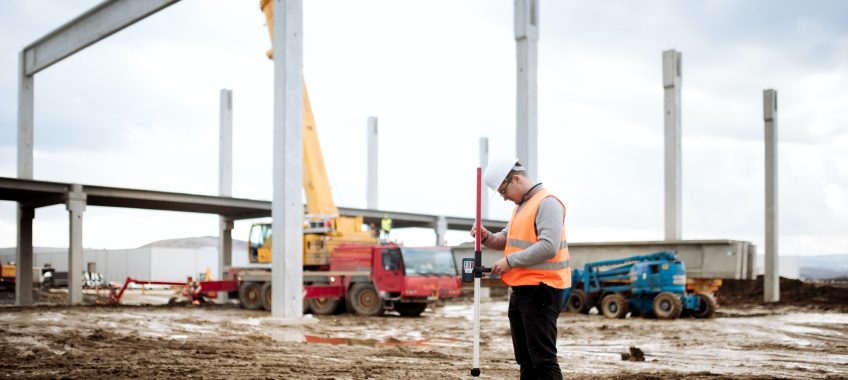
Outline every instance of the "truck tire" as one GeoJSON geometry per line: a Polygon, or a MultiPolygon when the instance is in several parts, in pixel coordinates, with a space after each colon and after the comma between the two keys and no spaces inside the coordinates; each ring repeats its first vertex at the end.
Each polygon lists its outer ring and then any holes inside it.
{"type": "Polygon", "coordinates": [[[566,310],[570,312],[575,312],[583,314],[588,314],[592,306],[590,302],[589,298],[585,291],[581,289],[573,289],[569,298],[566,306],[566,310]]]}
{"type": "Polygon", "coordinates": [[[383,301],[377,292],[373,284],[369,283],[354,283],[351,289],[349,303],[351,310],[352,311],[357,314],[367,316],[375,316],[382,315],[384,311],[383,301]]]}
{"type": "Polygon", "coordinates": [[[261,305],[264,310],[268,311],[272,311],[272,282],[269,281],[262,284],[260,293],[261,295],[261,305]]]}
{"type": "Polygon", "coordinates": [[[308,305],[314,315],[331,315],[336,313],[339,308],[340,303],[341,303],[339,299],[330,298],[324,297],[318,298],[312,298],[308,299],[308,305]]]}
{"type": "Polygon", "coordinates": [[[239,300],[241,307],[250,310],[258,310],[262,308],[261,295],[261,284],[254,282],[243,282],[239,288],[239,300]]]}
{"type": "Polygon", "coordinates": [[[629,310],[629,301],[622,295],[613,293],[604,297],[601,304],[601,313],[608,318],[619,319],[625,318],[629,310]]]}
{"type": "Polygon", "coordinates": [[[696,318],[701,318],[705,319],[713,317],[717,308],[716,301],[712,295],[701,293],[696,294],[699,300],[699,305],[698,309],[689,311],[691,315],[696,318]]]}
{"type": "Polygon", "coordinates": [[[424,303],[395,303],[394,307],[397,312],[402,316],[407,317],[417,317],[421,315],[425,310],[428,304],[424,303]]]}
{"type": "Polygon", "coordinates": [[[683,308],[680,298],[677,294],[670,292],[662,292],[655,297],[653,301],[653,308],[654,314],[659,319],[676,319],[681,313],[683,308]]]}

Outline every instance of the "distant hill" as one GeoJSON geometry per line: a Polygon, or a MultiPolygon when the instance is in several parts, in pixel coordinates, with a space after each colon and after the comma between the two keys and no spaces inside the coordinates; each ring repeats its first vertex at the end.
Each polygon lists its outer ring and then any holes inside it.
{"type": "MultiPolygon", "coordinates": [[[[217,249],[218,245],[218,237],[214,236],[205,236],[201,237],[194,237],[171,239],[161,240],[150,243],[138,248],[186,248],[190,249],[209,248],[217,249]]],[[[232,239],[232,248],[233,252],[246,252],[247,248],[247,242],[242,240],[232,239]]]]}
{"type": "Polygon", "coordinates": [[[801,278],[816,280],[843,279],[848,279],[848,254],[839,254],[837,255],[803,256],[799,258],[800,274],[801,278]]]}

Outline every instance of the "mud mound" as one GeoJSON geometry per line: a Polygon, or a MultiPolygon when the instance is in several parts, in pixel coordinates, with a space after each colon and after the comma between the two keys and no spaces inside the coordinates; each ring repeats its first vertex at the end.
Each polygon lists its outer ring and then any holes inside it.
{"type": "MultiPolygon", "coordinates": [[[[810,283],[795,279],[789,279],[780,277],[780,300],[777,305],[806,306],[818,309],[848,312],[848,288],[844,288],[810,283]]],[[[737,306],[763,303],[764,293],[763,276],[758,276],[756,280],[723,280],[723,284],[717,293],[717,297],[721,306],[737,306]]]]}

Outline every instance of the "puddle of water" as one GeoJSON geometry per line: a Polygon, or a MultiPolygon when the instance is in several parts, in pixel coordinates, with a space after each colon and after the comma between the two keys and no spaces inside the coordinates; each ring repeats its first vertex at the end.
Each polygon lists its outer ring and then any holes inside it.
{"type": "Polygon", "coordinates": [[[424,339],[416,340],[400,340],[392,338],[384,339],[380,340],[376,339],[340,338],[336,337],[322,337],[310,335],[305,335],[304,338],[306,343],[330,344],[335,345],[363,346],[378,347],[410,346],[417,347],[429,345],[429,341],[424,339]]]}

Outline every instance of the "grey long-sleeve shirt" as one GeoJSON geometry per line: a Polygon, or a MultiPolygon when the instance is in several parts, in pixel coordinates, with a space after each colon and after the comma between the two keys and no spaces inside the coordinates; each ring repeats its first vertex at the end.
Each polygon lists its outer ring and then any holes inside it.
{"type": "MultiPolygon", "coordinates": [[[[514,268],[531,266],[553,258],[559,249],[564,223],[565,211],[561,203],[556,198],[548,197],[541,202],[535,220],[535,228],[539,241],[535,243],[526,249],[511,254],[506,258],[509,265],[514,268]]],[[[491,249],[501,250],[505,249],[509,225],[501,231],[490,235],[482,244],[491,249]]],[[[524,206],[526,201],[542,189],[540,182],[528,191],[518,209],[524,206]]]]}

